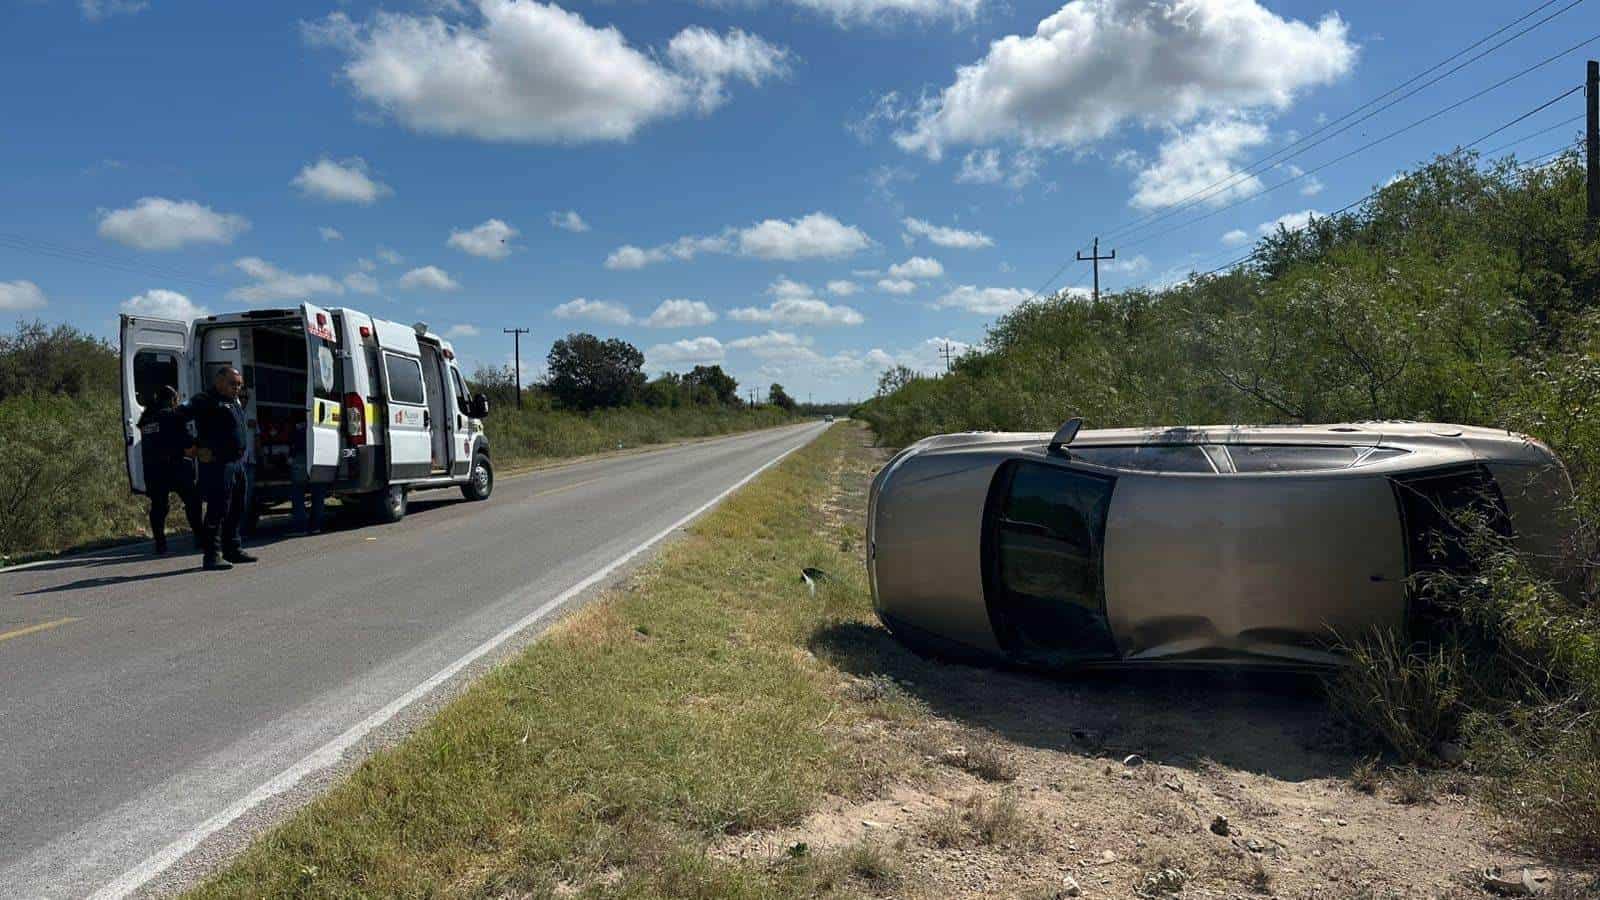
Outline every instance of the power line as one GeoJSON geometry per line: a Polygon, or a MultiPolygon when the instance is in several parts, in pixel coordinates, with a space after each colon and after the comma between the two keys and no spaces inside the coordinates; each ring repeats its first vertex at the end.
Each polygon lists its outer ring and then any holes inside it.
{"type": "Polygon", "coordinates": [[[182,270],[119,258],[88,249],[61,245],[13,233],[0,233],[0,247],[45,256],[70,262],[94,265],[126,273],[172,281],[177,281],[218,290],[226,290],[228,286],[209,278],[182,270]]]}
{"type": "MultiPolygon", "coordinates": [[[[1132,222],[1114,228],[1106,235],[1113,237],[1132,233],[1183,211],[1195,198],[1241,174],[1248,175],[1270,162],[1275,167],[1291,157],[1283,155],[1298,147],[1302,147],[1293,156],[1303,153],[1446,78],[1582,3],[1585,0],[1574,0],[1553,13],[1424,84],[1314,143],[1307,144],[1311,139],[1355,115],[1379,103],[1554,5],[1561,0],[1547,0],[1535,8],[1396,86],[1330,121],[1286,147],[1255,161],[1242,173],[1234,173],[1195,191],[1165,209],[1156,211],[1132,222]]],[[[1032,302],[1047,290],[1075,259],[1066,259],[1047,280],[1031,293],[1026,302],[1032,302]]],[[[1530,68],[1488,89],[1492,90],[1526,73],[1530,68]]]]}
{"type": "Polygon", "coordinates": [[[1193,225],[1256,198],[1313,175],[1455,110],[1600,39],[1599,33],[1525,68],[1479,91],[1315,167],[1255,192],[1182,223],[1123,242],[1125,246],[1133,246],[1193,225]]]}
{"type": "Polygon", "coordinates": [[[1536,132],[1531,133],[1512,141],[1501,144],[1493,148],[1483,151],[1483,156],[1489,157],[1504,150],[1563,127],[1582,121],[1586,118],[1586,114],[1582,113],[1536,132]]]}
{"type": "Polygon", "coordinates": [[[1276,168],[1284,162],[1328,141],[1432,86],[1580,4],[1585,0],[1574,0],[1555,12],[1434,78],[1313,142],[1318,135],[1404,89],[1435,70],[1457,59],[1500,34],[1544,10],[1560,0],[1547,0],[1547,2],[1451,56],[1313,131],[1285,147],[1257,160],[1239,172],[1235,172],[1193,192],[1165,208],[1151,213],[1140,220],[1115,228],[1107,235],[1114,237],[1128,234],[1153,224],[1220,193],[1267,168],[1276,168]]]}

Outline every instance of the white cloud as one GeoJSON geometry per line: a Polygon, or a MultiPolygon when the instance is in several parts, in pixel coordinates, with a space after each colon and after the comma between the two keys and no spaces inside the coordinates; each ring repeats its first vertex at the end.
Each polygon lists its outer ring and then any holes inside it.
{"type": "Polygon", "coordinates": [[[849,296],[860,292],[860,287],[857,283],[847,280],[833,280],[826,283],[826,288],[828,292],[838,296],[849,296]]]}
{"type": "Polygon", "coordinates": [[[876,286],[881,292],[898,295],[906,295],[914,292],[918,286],[916,282],[910,280],[885,278],[878,281],[876,286]]]}
{"type": "Polygon", "coordinates": [[[833,217],[820,212],[815,212],[791,222],[771,218],[738,233],[741,254],[771,260],[790,260],[845,257],[870,247],[873,243],[860,229],[842,223],[833,217]]]}
{"type": "Polygon", "coordinates": [[[1148,270],[1151,265],[1150,260],[1145,256],[1141,254],[1130,257],[1119,257],[1103,264],[1101,270],[1112,273],[1138,274],[1148,270]]]}
{"type": "Polygon", "coordinates": [[[379,11],[367,22],[358,24],[340,11],[304,28],[308,42],[337,48],[347,56],[342,73],[357,95],[415,131],[498,141],[561,143],[628,140],[647,124],[694,110],[704,113],[725,101],[725,86],[731,79],[757,83],[781,73],[788,52],[736,29],[723,37],[698,27],[680,32],[660,55],[635,49],[616,27],[591,27],[580,14],[532,0],[477,0],[474,13],[463,20],[379,11]]]}
{"type": "Polygon", "coordinates": [[[667,57],[679,71],[690,74],[696,83],[696,102],[703,113],[713,110],[727,102],[725,87],[729,80],[740,80],[757,87],[766,80],[787,76],[791,57],[787,50],[736,28],[729,31],[725,37],[700,26],[691,26],[679,32],[668,44],[667,57]]]}
{"type": "Polygon", "coordinates": [[[13,312],[43,308],[48,302],[45,293],[34,282],[26,280],[17,280],[8,282],[0,282],[0,311],[13,312]]]}
{"type": "Polygon", "coordinates": [[[723,344],[713,337],[704,336],[651,346],[644,352],[648,368],[658,370],[667,365],[707,365],[720,362],[726,357],[723,344]]]}
{"type": "Polygon", "coordinates": [[[1306,227],[1313,218],[1320,218],[1324,216],[1320,211],[1308,209],[1282,215],[1270,221],[1260,224],[1257,229],[1258,235],[1267,236],[1277,233],[1280,227],[1290,232],[1298,231],[1306,227]]]}
{"type": "Polygon", "coordinates": [[[510,242],[521,233],[516,228],[497,218],[492,218],[468,230],[454,229],[447,241],[448,245],[474,256],[492,259],[504,259],[515,249],[510,242]]]}
{"type": "Polygon", "coordinates": [[[436,266],[430,265],[410,270],[400,278],[398,283],[401,288],[447,292],[459,290],[461,285],[453,279],[443,270],[436,266]]]}
{"type": "Polygon", "coordinates": [[[645,326],[659,328],[671,328],[704,326],[716,321],[718,316],[707,304],[701,301],[682,299],[668,299],[661,302],[644,322],[645,326]]]}
{"type": "Polygon", "coordinates": [[[946,293],[933,304],[937,308],[956,308],[987,315],[995,315],[1008,312],[1020,305],[1031,296],[1031,292],[1022,289],[993,287],[981,288],[969,285],[962,285],[946,293]]]}
{"type": "Polygon", "coordinates": [[[911,258],[902,263],[891,265],[888,271],[889,277],[905,279],[928,279],[937,278],[945,274],[942,264],[934,259],[920,256],[911,258]]]}
{"type": "Polygon", "coordinates": [[[1238,246],[1248,241],[1249,237],[1248,233],[1240,229],[1234,229],[1227,232],[1222,236],[1221,241],[1225,246],[1238,246]]]}
{"type": "Polygon", "coordinates": [[[1068,3],[1040,22],[1032,35],[1009,35],[991,43],[983,59],[957,69],[954,82],[919,106],[909,127],[894,135],[901,148],[938,159],[947,146],[1012,141],[1031,147],[1076,147],[1106,137],[1126,121],[1186,123],[1206,114],[1287,107],[1299,89],[1334,81],[1351,70],[1357,52],[1340,17],[1329,13],[1314,26],[1278,16],[1254,0],[1097,0],[1068,3]]]}
{"type": "Polygon", "coordinates": [[[610,269],[635,269],[672,259],[689,260],[703,253],[737,253],[743,256],[786,261],[820,258],[838,258],[850,255],[872,246],[872,241],[857,227],[844,224],[825,213],[815,212],[792,221],[769,219],[742,229],[728,228],[716,235],[686,236],[669,243],[647,248],[629,244],[614,250],[606,259],[605,266],[610,269]]]}
{"type": "Polygon", "coordinates": [[[1002,182],[1015,189],[1019,189],[1036,179],[1041,161],[1037,153],[1025,149],[1013,154],[1009,172],[1002,162],[1002,155],[999,150],[992,148],[969,151],[963,158],[955,180],[960,183],[995,184],[1002,182]]]}
{"type": "Polygon", "coordinates": [[[552,211],[549,215],[550,223],[555,227],[571,232],[578,233],[590,231],[590,226],[575,210],[568,210],[563,212],[552,211]]]}
{"type": "Polygon", "coordinates": [[[1237,198],[1258,191],[1262,184],[1256,175],[1242,175],[1236,161],[1250,148],[1265,143],[1269,136],[1268,128],[1260,122],[1234,116],[1223,116],[1200,124],[1184,133],[1174,132],[1161,147],[1156,160],[1141,169],[1134,180],[1135,190],[1129,204],[1143,210],[1160,209],[1192,198],[1212,206],[1221,206],[1237,198]]]}
{"type": "Polygon", "coordinates": [[[632,324],[634,320],[632,315],[625,306],[611,301],[576,298],[554,308],[551,313],[558,318],[586,320],[621,326],[632,324]]]}
{"type": "Polygon", "coordinates": [[[374,180],[369,174],[366,162],[357,156],[337,162],[326,157],[305,166],[290,182],[305,195],[329,201],[370,205],[394,192],[388,185],[374,180]]]}
{"type": "Polygon", "coordinates": [[[978,231],[968,231],[947,227],[934,225],[924,220],[908,217],[901,221],[909,237],[923,237],[937,246],[956,249],[973,249],[993,246],[994,242],[989,236],[978,231]]]}
{"type": "Polygon", "coordinates": [[[219,213],[208,207],[192,201],[175,201],[159,197],[143,197],[133,207],[116,210],[101,210],[98,232],[102,237],[142,250],[174,250],[191,243],[228,244],[250,227],[249,221],[242,216],[219,213]]]}
{"type": "Polygon", "coordinates": [[[128,15],[135,14],[149,7],[147,0],[79,0],[78,5],[82,16],[86,21],[97,22],[116,15],[128,15]]]}
{"type": "Polygon", "coordinates": [[[751,307],[733,309],[729,313],[729,318],[738,321],[775,323],[793,325],[835,326],[854,326],[864,322],[863,316],[852,307],[831,304],[819,299],[788,298],[777,300],[765,308],[751,307]]]}
{"type": "Polygon", "coordinates": [[[386,264],[397,265],[404,262],[404,257],[397,252],[380,244],[376,251],[376,255],[380,261],[386,264]]]}
{"type": "Polygon", "coordinates": [[[444,337],[454,339],[459,338],[480,336],[481,332],[477,326],[467,323],[451,325],[444,333],[444,337]]]}
{"type": "Polygon", "coordinates": [[[338,241],[343,239],[343,235],[338,229],[327,226],[320,226],[318,230],[321,238],[324,242],[338,241]]]}
{"type": "Polygon", "coordinates": [[[162,289],[152,289],[126,299],[121,305],[121,311],[133,315],[186,321],[211,314],[208,309],[194,303],[184,294],[174,291],[162,289]]]}
{"type": "Polygon", "coordinates": [[[972,21],[985,4],[986,0],[786,0],[793,5],[830,18],[842,27],[900,20],[926,20],[947,19],[960,23],[972,21]]]}
{"type": "Polygon", "coordinates": [[[1315,176],[1311,176],[1305,180],[1299,190],[1300,195],[1309,197],[1318,195],[1325,189],[1325,185],[1320,179],[1315,176]]]}
{"type": "Polygon", "coordinates": [[[377,294],[379,290],[379,283],[373,276],[363,271],[358,271],[346,275],[342,281],[345,287],[355,293],[369,295],[377,294]]]}
{"type": "Polygon", "coordinates": [[[371,259],[363,258],[357,258],[356,263],[357,269],[362,272],[370,273],[376,270],[377,266],[371,259]]]}
{"type": "Polygon", "coordinates": [[[776,323],[780,324],[826,326],[855,326],[865,321],[859,312],[849,306],[830,304],[816,297],[809,285],[780,276],[767,288],[767,293],[776,299],[766,307],[749,307],[733,309],[728,314],[729,318],[736,321],[776,323]]]}
{"type": "Polygon", "coordinates": [[[306,300],[318,294],[343,295],[345,287],[330,276],[319,274],[301,274],[284,271],[258,257],[245,257],[235,261],[234,266],[255,281],[251,284],[230,290],[227,296],[232,299],[255,303],[289,300],[306,300]]]}

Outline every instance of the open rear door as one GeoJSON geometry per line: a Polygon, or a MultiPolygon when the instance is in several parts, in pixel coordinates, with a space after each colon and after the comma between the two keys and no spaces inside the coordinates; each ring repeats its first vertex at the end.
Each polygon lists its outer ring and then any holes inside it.
{"type": "Polygon", "coordinates": [[[307,445],[305,455],[306,474],[311,481],[334,481],[339,461],[341,440],[340,436],[343,394],[343,367],[338,359],[340,339],[334,318],[328,311],[308,303],[302,303],[301,308],[306,334],[307,355],[306,406],[308,419],[305,431],[307,445]]]}
{"type": "Polygon", "coordinates": [[[133,492],[142,493],[146,490],[142,460],[142,435],[138,426],[138,421],[153,392],[164,385],[174,387],[182,401],[187,401],[193,390],[190,362],[192,326],[191,322],[136,316],[122,315],[120,320],[122,405],[128,475],[133,492]]]}

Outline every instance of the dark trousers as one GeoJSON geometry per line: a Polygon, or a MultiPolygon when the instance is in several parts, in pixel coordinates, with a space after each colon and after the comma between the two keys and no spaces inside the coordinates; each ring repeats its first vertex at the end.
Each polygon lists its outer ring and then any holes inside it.
{"type": "Polygon", "coordinates": [[[201,546],[207,556],[215,555],[220,548],[225,555],[240,550],[239,526],[244,509],[245,493],[244,466],[239,462],[227,463],[201,463],[200,468],[200,493],[205,507],[204,512],[201,546]]]}
{"type": "Polygon", "coordinates": [[[186,462],[153,465],[145,470],[146,491],[150,499],[149,522],[153,538],[158,546],[165,546],[165,528],[170,509],[170,495],[175,492],[183,505],[187,522],[197,541],[201,541],[204,528],[201,512],[200,499],[192,469],[186,462]]]}

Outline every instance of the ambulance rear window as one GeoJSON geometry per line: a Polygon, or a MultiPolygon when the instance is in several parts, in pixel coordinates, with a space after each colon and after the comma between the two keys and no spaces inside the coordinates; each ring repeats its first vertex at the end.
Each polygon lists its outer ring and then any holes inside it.
{"type": "Polygon", "coordinates": [[[145,349],[137,352],[133,361],[135,396],[140,406],[150,406],[155,392],[162,386],[170,386],[177,389],[179,381],[179,369],[177,355],[170,351],[145,349]]]}

